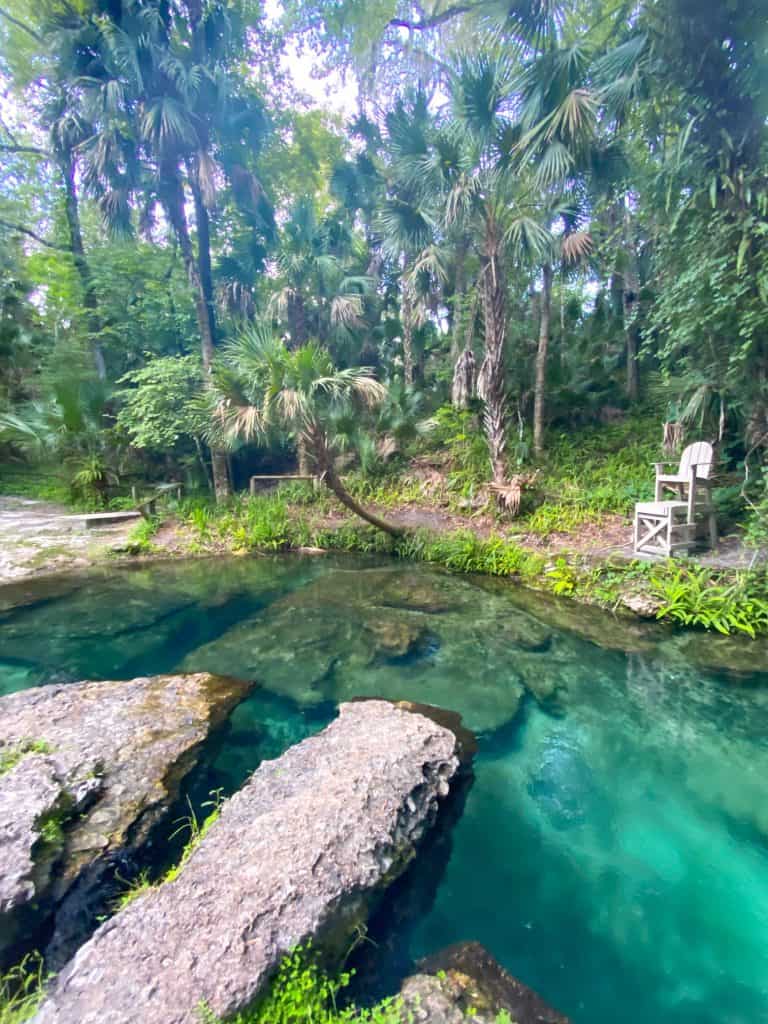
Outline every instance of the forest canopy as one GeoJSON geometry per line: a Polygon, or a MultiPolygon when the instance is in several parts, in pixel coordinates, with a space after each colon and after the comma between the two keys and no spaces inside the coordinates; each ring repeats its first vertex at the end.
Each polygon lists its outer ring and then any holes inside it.
{"type": "Polygon", "coordinates": [[[383,404],[353,415],[329,407],[334,448],[364,468],[385,457],[380,438],[417,437],[424,421],[442,409],[470,410],[482,441],[487,479],[500,487],[529,462],[546,459],[551,437],[639,412],[657,425],[718,443],[721,458],[758,488],[768,437],[768,29],[762,0],[542,0],[411,3],[394,0],[288,0],[282,8],[247,0],[2,0],[0,6],[0,446],[4,459],[54,462],[98,496],[119,481],[179,477],[224,496],[259,467],[283,468],[307,457],[294,417],[259,435],[218,430],[215,409],[253,391],[232,357],[244,335],[265,332],[289,353],[308,351],[333,374],[364,369],[387,388],[383,404]],[[353,117],[316,105],[295,86],[290,61],[305,63],[357,95],[353,117]]]}

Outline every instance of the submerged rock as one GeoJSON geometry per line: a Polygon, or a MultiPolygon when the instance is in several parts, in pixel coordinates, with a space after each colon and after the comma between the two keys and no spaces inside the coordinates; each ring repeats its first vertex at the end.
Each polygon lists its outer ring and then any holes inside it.
{"type": "Polygon", "coordinates": [[[406,980],[401,991],[404,1006],[414,1024],[496,1024],[500,1014],[505,1012],[512,1024],[569,1024],[568,1019],[550,1007],[533,991],[505,971],[480,943],[468,942],[452,946],[419,964],[420,972],[406,980]]]}
{"type": "Polygon", "coordinates": [[[128,1024],[197,1024],[201,1002],[222,1018],[249,1004],[288,952],[311,938],[322,948],[342,954],[348,947],[350,935],[365,919],[372,896],[404,870],[458,772],[459,743],[454,733],[423,716],[379,700],[343,705],[337,719],[321,733],[291,748],[275,761],[265,762],[229,802],[175,879],[143,895],[102,926],[56,979],[35,1020],[39,1024],[96,1024],[107,1020],[128,1024]]]}
{"type": "Polygon", "coordinates": [[[150,677],[118,682],[88,682],[31,689],[0,698],[0,755],[7,769],[0,776],[0,960],[21,934],[30,935],[53,920],[53,939],[48,953],[53,963],[61,962],[92,927],[94,913],[100,908],[116,865],[137,852],[177,794],[180,781],[195,762],[198,750],[209,733],[248,691],[249,684],[207,674],[150,677]]]}

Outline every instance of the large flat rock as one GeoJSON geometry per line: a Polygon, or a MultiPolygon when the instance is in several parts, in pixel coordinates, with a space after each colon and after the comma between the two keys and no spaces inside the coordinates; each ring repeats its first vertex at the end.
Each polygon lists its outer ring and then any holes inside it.
{"type": "Polygon", "coordinates": [[[203,741],[247,692],[250,684],[207,674],[150,677],[118,682],[91,682],[35,688],[0,698],[0,755],[7,769],[0,774],[0,957],[19,939],[53,920],[54,932],[49,952],[56,963],[88,932],[102,893],[102,884],[120,860],[137,851],[177,794],[180,781],[193,764],[203,741]]]}
{"type": "Polygon", "coordinates": [[[328,728],[261,766],[242,789],[225,804],[220,817],[185,864],[177,878],[140,897],[100,927],[57,978],[34,1021],[45,1024],[198,1024],[201,1000],[218,1016],[229,1016],[250,1003],[287,953],[311,938],[321,947],[343,953],[356,926],[364,921],[372,897],[407,866],[459,769],[459,743],[453,732],[423,715],[378,700],[342,705],[338,718],[328,728]]]}

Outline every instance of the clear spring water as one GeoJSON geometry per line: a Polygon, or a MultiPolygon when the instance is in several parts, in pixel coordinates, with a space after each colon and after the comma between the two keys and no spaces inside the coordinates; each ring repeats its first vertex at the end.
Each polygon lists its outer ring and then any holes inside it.
{"type": "Polygon", "coordinates": [[[95,573],[15,585],[0,590],[0,693],[53,681],[128,677],[177,669],[208,669],[257,679],[261,685],[234,713],[189,783],[198,804],[217,786],[231,792],[257,764],[327,723],[337,701],[362,694],[411,699],[456,708],[481,739],[474,780],[456,825],[434,842],[385,904],[375,924],[381,970],[392,981],[414,958],[459,940],[479,939],[509,970],[580,1024],[754,1024],[768,1021],[768,676],[764,648],[636,626],[625,629],[605,616],[545,601],[504,584],[454,577],[430,569],[355,559],[285,558],[205,561],[95,573]],[[702,648],[737,670],[697,668],[702,648]]]}

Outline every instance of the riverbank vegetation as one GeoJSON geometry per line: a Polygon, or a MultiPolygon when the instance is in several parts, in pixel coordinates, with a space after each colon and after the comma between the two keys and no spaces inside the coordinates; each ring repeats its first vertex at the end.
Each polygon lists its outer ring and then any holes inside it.
{"type": "Polygon", "coordinates": [[[185,550],[281,550],[304,546],[390,552],[467,571],[517,577],[553,592],[613,607],[629,593],[674,622],[751,635],[766,628],[764,551],[768,542],[768,181],[766,173],[765,43],[760,2],[693,10],[684,0],[643,0],[630,15],[621,0],[500,5],[484,0],[453,6],[389,3],[364,17],[354,4],[309,0],[268,13],[248,0],[167,6],[157,0],[28,4],[7,0],[0,7],[0,79],[7,98],[0,115],[0,492],[64,503],[79,511],[128,509],[173,481],[184,485],[180,503],[168,493],[126,545],[137,555],[161,546],[171,520],[185,550]],[[717,556],[671,566],[633,563],[629,519],[635,502],[652,498],[653,464],[693,440],[709,440],[716,449],[715,499],[724,546],[717,556]],[[295,87],[290,56],[298,42],[318,68],[357,88],[355,114],[319,106],[295,87]],[[315,476],[326,489],[299,485],[244,501],[251,476],[315,476]]]}

